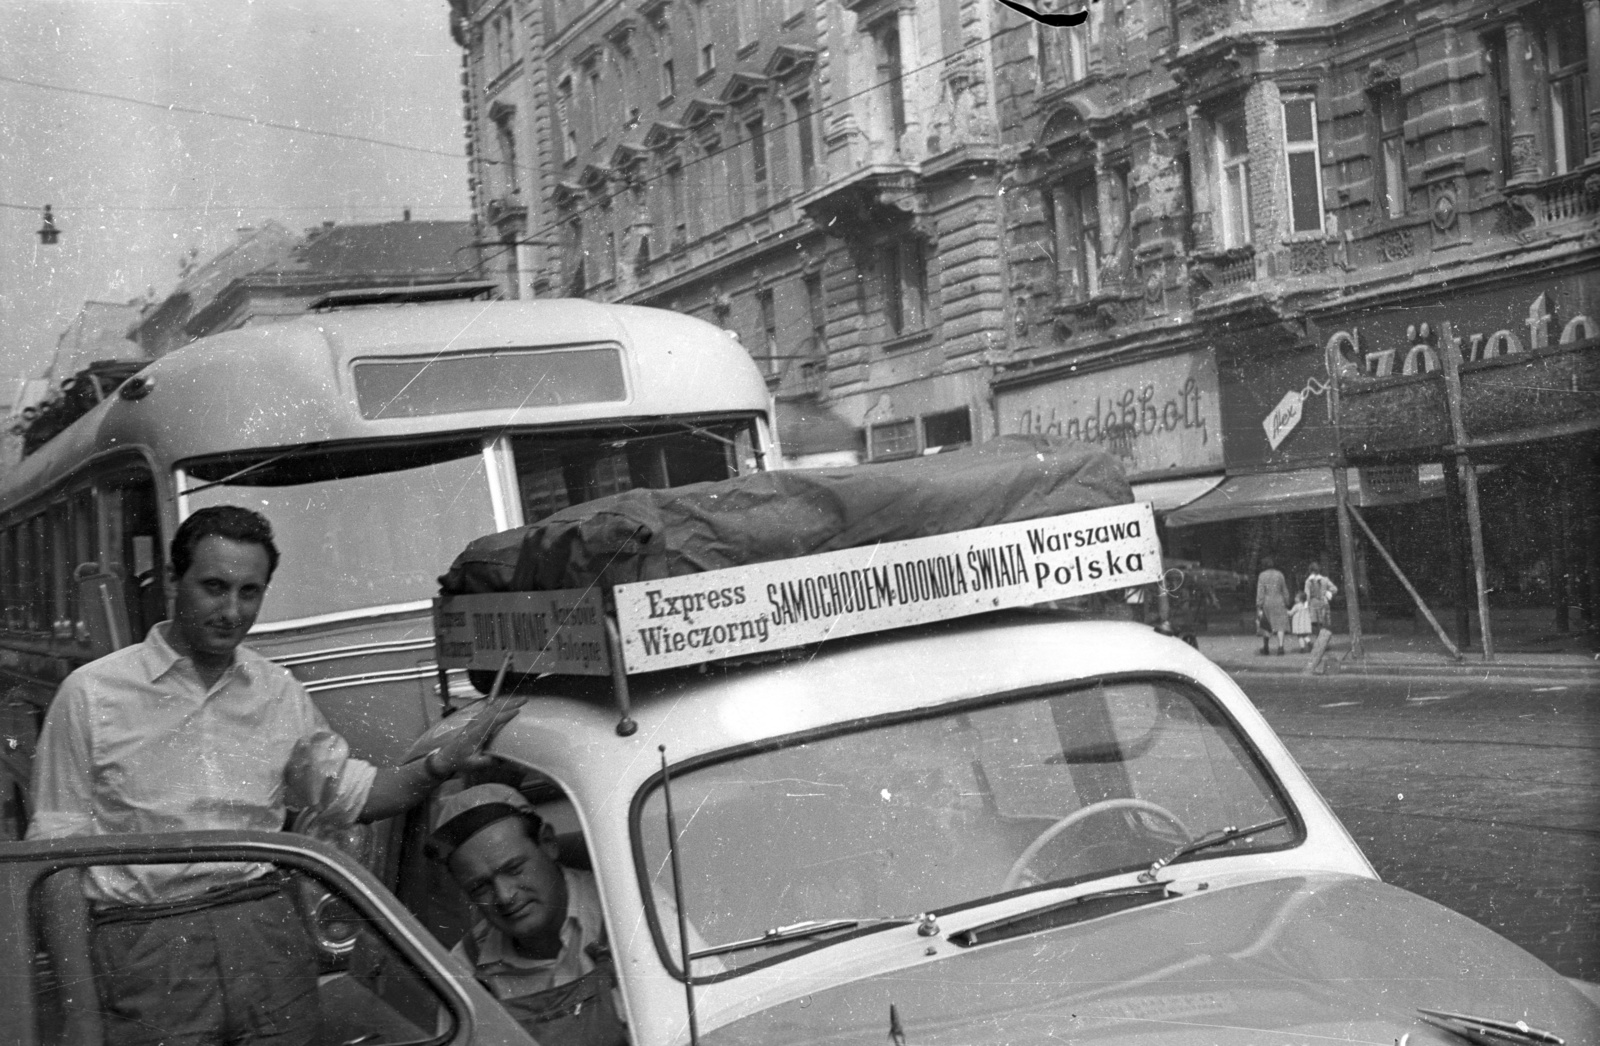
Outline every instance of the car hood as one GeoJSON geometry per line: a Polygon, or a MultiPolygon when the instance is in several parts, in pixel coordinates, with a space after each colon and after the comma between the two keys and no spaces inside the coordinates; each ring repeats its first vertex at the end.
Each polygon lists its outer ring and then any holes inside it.
{"type": "MultiPolygon", "coordinates": [[[[1424,1022],[1419,1007],[1527,1024],[1563,1037],[1569,1046],[1600,1039],[1600,1010],[1549,967],[1495,933],[1435,903],[1373,880],[1318,874],[1205,889],[1183,886],[1186,896],[1082,923],[968,949],[937,937],[934,957],[773,1005],[701,1036],[705,1046],[902,1042],[908,1046],[1106,1042],[1171,1046],[1316,1046],[1327,1043],[1393,1044],[1462,1046],[1469,1041],[1424,1022]]],[[[944,935],[972,923],[941,917],[944,935]]]]}

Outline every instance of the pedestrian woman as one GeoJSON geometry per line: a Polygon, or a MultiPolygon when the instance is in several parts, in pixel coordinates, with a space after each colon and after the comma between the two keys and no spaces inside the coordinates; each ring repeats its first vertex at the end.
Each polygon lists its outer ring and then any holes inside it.
{"type": "Polygon", "coordinates": [[[1256,591],[1256,605],[1259,627],[1262,632],[1262,654],[1267,654],[1269,634],[1276,636],[1276,654],[1281,655],[1285,653],[1285,635],[1289,627],[1289,607],[1290,599],[1288,585],[1284,575],[1275,566],[1274,560],[1270,556],[1263,558],[1256,591]]]}
{"type": "Polygon", "coordinates": [[[1308,566],[1308,575],[1304,584],[1304,592],[1310,609],[1312,632],[1316,635],[1325,630],[1331,631],[1331,601],[1339,590],[1332,581],[1321,573],[1319,563],[1312,560],[1308,566]]]}

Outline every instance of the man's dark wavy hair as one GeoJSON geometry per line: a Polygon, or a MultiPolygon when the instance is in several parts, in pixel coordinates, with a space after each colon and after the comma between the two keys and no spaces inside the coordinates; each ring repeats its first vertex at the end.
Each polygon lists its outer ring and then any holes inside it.
{"type": "Polygon", "coordinates": [[[281,556],[274,542],[271,523],[260,513],[238,506],[222,505],[200,509],[184,520],[173,537],[170,550],[170,561],[175,577],[182,578],[191,565],[195,548],[203,538],[211,536],[226,538],[237,542],[259,544],[268,556],[268,581],[272,577],[281,556]]]}

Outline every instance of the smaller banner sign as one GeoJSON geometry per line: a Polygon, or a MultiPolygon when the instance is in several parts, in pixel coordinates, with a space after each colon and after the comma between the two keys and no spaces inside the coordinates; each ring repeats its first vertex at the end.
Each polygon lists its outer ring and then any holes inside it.
{"type": "Polygon", "coordinates": [[[617,585],[614,592],[626,671],[635,673],[789,648],[824,640],[1155,583],[1161,576],[1160,551],[1150,504],[1139,503],[653,581],[617,585]]]}
{"type": "Polygon", "coordinates": [[[1297,427],[1303,415],[1304,394],[1299,390],[1290,390],[1279,402],[1272,411],[1261,423],[1272,451],[1276,451],[1280,445],[1297,427]]]}
{"type": "Polygon", "coordinates": [[[463,595],[434,600],[434,622],[439,665],[447,669],[477,669],[497,672],[507,653],[512,654],[512,669],[518,673],[541,672],[583,675],[607,675],[610,667],[600,592],[593,589],[463,595]]]}

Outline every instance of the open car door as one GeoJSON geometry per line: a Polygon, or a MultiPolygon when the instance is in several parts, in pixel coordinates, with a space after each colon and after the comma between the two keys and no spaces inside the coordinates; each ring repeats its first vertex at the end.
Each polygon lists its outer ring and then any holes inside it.
{"type": "Polygon", "coordinates": [[[0,844],[0,1013],[0,1046],[54,1046],[62,1041],[65,1019],[60,978],[63,961],[51,952],[62,939],[45,931],[62,891],[52,888],[93,865],[210,862],[266,863],[288,876],[318,953],[318,995],[322,1015],[320,1043],[338,1046],[533,1046],[534,1041],[369,872],[333,848],[299,834],[230,831],[89,837],[0,844]]]}

